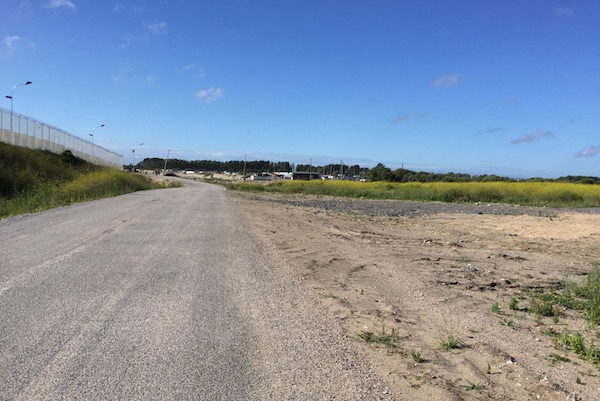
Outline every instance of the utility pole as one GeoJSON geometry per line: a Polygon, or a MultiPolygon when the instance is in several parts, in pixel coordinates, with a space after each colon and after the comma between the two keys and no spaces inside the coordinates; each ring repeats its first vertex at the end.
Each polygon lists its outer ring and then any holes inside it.
{"type": "Polygon", "coordinates": [[[167,163],[169,158],[170,152],[170,148],[168,151],[163,170],[163,175],[167,174],[166,173],[167,163]]]}
{"type": "Polygon", "coordinates": [[[247,156],[245,153],[244,157],[244,161],[243,174],[243,179],[245,182],[246,176],[246,168],[247,160],[247,156]]]}

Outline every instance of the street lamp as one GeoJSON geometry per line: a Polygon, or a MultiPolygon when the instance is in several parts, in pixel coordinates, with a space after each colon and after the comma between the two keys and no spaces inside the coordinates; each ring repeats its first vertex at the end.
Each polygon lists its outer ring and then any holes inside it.
{"type": "Polygon", "coordinates": [[[143,144],[144,143],[140,143],[136,145],[135,145],[133,149],[132,150],[132,160],[133,172],[136,172],[135,163],[135,147],[142,146],[143,144]]]}
{"type": "Polygon", "coordinates": [[[102,124],[98,126],[94,128],[93,128],[92,132],[88,134],[91,136],[92,141],[91,156],[93,161],[95,161],[95,149],[94,140],[95,130],[98,128],[104,127],[105,125],[106,124],[102,124]]]}
{"type": "Polygon", "coordinates": [[[102,124],[98,126],[93,129],[91,133],[88,134],[91,136],[92,140],[92,145],[94,145],[94,138],[95,130],[98,128],[104,127],[105,125],[106,124],[102,124]]]}
{"type": "Polygon", "coordinates": [[[14,93],[15,89],[19,86],[29,85],[33,83],[31,81],[27,81],[27,82],[15,85],[12,90],[10,95],[6,95],[5,97],[11,100],[10,122],[11,140],[12,141],[14,142],[13,121],[13,101],[14,93]]]}

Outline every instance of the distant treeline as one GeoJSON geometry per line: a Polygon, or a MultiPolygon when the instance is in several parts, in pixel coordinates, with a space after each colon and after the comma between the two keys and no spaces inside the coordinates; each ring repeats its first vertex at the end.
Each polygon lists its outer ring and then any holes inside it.
{"type": "MultiPolygon", "coordinates": [[[[321,166],[302,164],[295,165],[289,162],[253,161],[223,161],[202,160],[192,161],[177,159],[168,159],[166,168],[176,170],[213,171],[251,174],[255,173],[279,171],[283,172],[298,171],[312,171],[323,175],[350,179],[363,178],[369,181],[401,182],[514,182],[518,181],[555,182],[567,182],[591,184],[600,184],[600,178],[593,176],[565,176],[554,179],[541,178],[537,177],[525,179],[515,179],[494,174],[474,175],[453,172],[443,173],[418,172],[403,168],[393,170],[380,163],[371,169],[357,165],[332,164],[321,166]]],[[[160,170],[165,167],[165,159],[159,158],[146,158],[135,166],[139,169],[160,170]]]]}
{"type": "Polygon", "coordinates": [[[451,172],[443,174],[439,173],[417,172],[406,169],[391,170],[380,163],[368,171],[365,178],[371,181],[400,182],[513,182],[522,181],[549,182],[567,182],[593,184],[600,184],[600,178],[592,176],[565,176],[554,179],[548,179],[536,177],[525,179],[516,179],[495,175],[475,175],[473,176],[468,174],[451,172]]]}
{"type": "MultiPolygon", "coordinates": [[[[167,164],[167,169],[178,170],[211,171],[217,171],[221,172],[226,171],[242,174],[244,171],[248,174],[277,171],[278,172],[305,171],[312,171],[324,175],[338,176],[342,174],[345,176],[363,176],[368,172],[369,168],[362,168],[358,165],[351,166],[339,164],[332,164],[324,166],[313,166],[301,164],[295,165],[291,163],[283,161],[276,162],[266,161],[222,161],[202,160],[192,161],[177,159],[168,159],[167,164]]],[[[165,159],[159,158],[147,158],[136,165],[136,169],[160,170],[164,168],[165,164],[165,159]]]]}

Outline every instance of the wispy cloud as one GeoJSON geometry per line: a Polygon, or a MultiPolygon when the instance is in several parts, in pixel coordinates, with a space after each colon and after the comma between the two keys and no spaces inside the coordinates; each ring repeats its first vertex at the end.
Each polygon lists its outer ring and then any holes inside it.
{"type": "Polygon", "coordinates": [[[21,39],[21,37],[17,35],[11,35],[13,36],[8,36],[3,39],[2,41],[2,45],[10,50],[13,50],[16,45],[21,39]]]}
{"type": "Polygon", "coordinates": [[[457,74],[449,74],[451,75],[447,75],[438,77],[431,82],[432,87],[433,86],[440,87],[444,87],[453,86],[459,83],[459,75],[457,74]]]}
{"type": "Polygon", "coordinates": [[[574,15],[575,14],[572,8],[556,8],[554,11],[554,13],[558,16],[563,16],[570,17],[574,15]]]}
{"type": "Polygon", "coordinates": [[[121,11],[123,7],[122,6],[120,3],[115,3],[113,7],[113,11],[117,12],[121,11]]]}
{"type": "Polygon", "coordinates": [[[220,88],[211,87],[211,88],[199,90],[195,95],[197,98],[206,103],[209,103],[217,100],[224,96],[224,89],[220,88]]]}
{"type": "Polygon", "coordinates": [[[167,23],[165,22],[155,22],[157,23],[147,24],[146,26],[151,33],[158,34],[166,34],[167,32],[167,23]]]}
{"type": "Polygon", "coordinates": [[[400,113],[392,120],[392,124],[397,124],[406,123],[413,120],[421,118],[425,118],[427,115],[427,113],[400,113]]]}
{"type": "Polygon", "coordinates": [[[543,130],[540,130],[517,138],[511,141],[512,144],[531,143],[547,137],[554,137],[555,135],[551,132],[543,130]]]}
{"type": "Polygon", "coordinates": [[[147,85],[152,85],[156,82],[156,78],[151,74],[148,74],[144,80],[144,83],[147,85]]]}
{"type": "Polygon", "coordinates": [[[504,127],[491,127],[493,128],[488,128],[480,130],[479,133],[482,134],[493,134],[506,131],[504,127]]]}
{"type": "Polygon", "coordinates": [[[195,65],[193,64],[186,64],[181,68],[181,72],[185,72],[192,71],[194,69],[195,65]]]}
{"type": "Polygon", "coordinates": [[[596,145],[598,146],[589,146],[583,149],[576,153],[576,157],[594,157],[600,154],[600,145],[596,145]]]}
{"type": "Polygon", "coordinates": [[[204,68],[198,68],[193,64],[187,64],[182,67],[180,71],[183,73],[188,74],[188,73],[192,75],[194,79],[201,79],[205,77],[205,73],[203,69],[204,68]]]}
{"type": "Polygon", "coordinates": [[[124,37],[118,47],[121,49],[125,49],[130,47],[134,41],[132,37],[126,37],[125,39],[124,37]]]}
{"type": "Polygon", "coordinates": [[[52,8],[56,8],[65,7],[73,9],[77,8],[76,7],[74,3],[68,0],[50,0],[47,5],[47,7],[52,8]]]}

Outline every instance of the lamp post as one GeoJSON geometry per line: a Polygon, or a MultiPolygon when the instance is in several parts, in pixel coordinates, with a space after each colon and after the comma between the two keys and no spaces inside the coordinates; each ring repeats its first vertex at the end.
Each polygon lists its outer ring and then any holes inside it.
{"type": "Polygon", "coordinates": [[[14,142],[13,120],[13,101],[14,93],[15,89],[19,86],[29,85],[33,83],[31,81],[27,81],[27,82],[15,85],[12,90],[10,95],[6,95],[5,97],[11,100],[10,122],[11,142],[14,142]]]}
{"type": "Polygon", "coordinates": [[[102,124],[98,126],[93,129],[91,133],[88,134],[91,136],[92,140],[92,145],[94,145],[94,138],[95,130],[98,128],[104,127],[105,125],[106,124],[102,124]]]}
{"type": "Polygon", "coordinates": [[[135,145],[133,149],[132,150],[132,160],[133,172],[136,172],[135,163],[135,148],[144,144],[142,143],[138,143],[140,144],[135,145]]]}
{"type": "Polygon", "coordinates": [[[98,128],[104,127],[105,125],[106,124],[102,124],[98,126],[94,128],[93,128],[92,132],[88,134],[91,136],[92,142],[91,153],[92,161],[95,162],[95,153],[96,153],[95,149],[94,140],[95,130],[98,128]]]}

